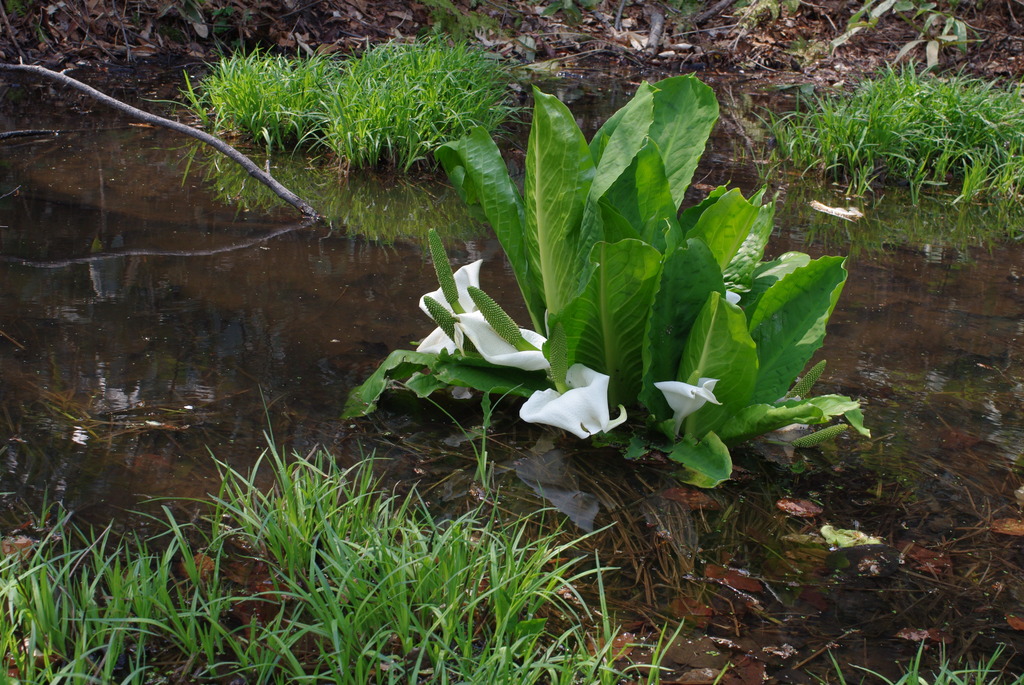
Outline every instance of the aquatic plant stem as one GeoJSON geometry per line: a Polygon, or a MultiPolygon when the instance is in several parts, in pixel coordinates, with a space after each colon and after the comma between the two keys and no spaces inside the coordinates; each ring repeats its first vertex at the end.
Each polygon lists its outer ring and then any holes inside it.
{"type": "Polygon", "coordinates": [[[39,75],[80,91],[115,109],[144,122],[176,131],[197,139],[224,154],[243,167],[254,178],[268,187],[279,197],[300,211],[306,218],[320,218],[319,213],[303,200],[286,188],[239,151],[223,141],[196,128],[140,110],[105,94],[61,72],[57,72],[37,65],[13,64],[0,64],[0,71],[19,71],[39,75]]]}

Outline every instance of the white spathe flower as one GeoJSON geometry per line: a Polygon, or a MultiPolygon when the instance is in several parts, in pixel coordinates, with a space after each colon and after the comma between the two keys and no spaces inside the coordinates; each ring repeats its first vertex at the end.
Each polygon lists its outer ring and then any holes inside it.
{"type": "MultiPolygon", "coordinates": [[[[461,339],[458,344],[454,341],[439,327],[438,327],[422,340],[415,350],[418,352],[437,354],[444,350],[450,353],[454,353],[456,349],[461,349],[462,345],[461,339]]],[[[461,337],[462,330],[456,327],[456,337],[461,337]]]]}
{"type": "MultiPolygon", "coordinates": [[[[458,301],[464,312],[470,312],[478,310],[476,306],[468,292],[468,287],[472,286],[479,288],[479,274],[483,260],[481,259],[461,267],[453,273],[458,296],[458,301]]],[[[424,301],[426,297],[431,297],[447,309],[454,313],[453,309],[444,296],[443,292],[440,288],[423,296],[419,299],[419,308],[430,317],[424,301]]]]}
{"type": "Polygon", "coordinates": [[[548,369],[550,365],[541,350],[547,340],[538,333],[525,329],[519,329],[524,339],[530,344],[537,348],[536,350],[520,351],[501,337],[486,320],[481,312],[474,311],[457,315],[456,335],[462,332],[473,344],[476,349],[488,362],[498,365],[515,367],[529,371],[548,369]]]}
{"type": "Polygon", "coordinates": [[[669,381],[657,382],[653,385],[662,392],[674,414],[674,432],[678,435],[683,419],[700,409],[705,403],[722,404],[714,397],[713,390],[719,379],[700,377],[697,386],[679,381],[669,381]]]}
{"type": "Polygon", "coordinates": [[[566,383],[570,389],[563,393],[550,389],[533,393],[520,409],[520,417],[527,422],[547,424],[565,429],[580,438],[585,438],[600,432],[611,430],[625,421],[627,417],[624,406],[619,405],[620,416],[611,420],[608,405],[609,376],[575,363],[567,372],[566,383]]]}
{"type": "Polygon", "coordinates": [[[727,289],[725,292],[725,298],[727,302],[734,305],[738,305],[741,299],[741,295],[733,291],[727,289]]]}
{"type": "MultiPolygon", "coordinates": [[[[468,286],[479,287],[479,273],[483,260],[478,260],[457,269],[453,274],[455,282],[460,306],[467,312],[476,311],[476,306],[468,292],[468,286]]],[[[438,353],[443,350],[453,353],[464,348],[463,331],[456,326],[456,339],[452,340],[441,328],[437,328],[421,341],[415,351],[427,353],[438,353]]],[[[440,288],[422,296],[419,301],[419,307],[426,315],[431,316],[425,304],[425,299],[429,296],[450,312],[454,313],[453,309],[444,296],[443,292],[440,288]]]]}

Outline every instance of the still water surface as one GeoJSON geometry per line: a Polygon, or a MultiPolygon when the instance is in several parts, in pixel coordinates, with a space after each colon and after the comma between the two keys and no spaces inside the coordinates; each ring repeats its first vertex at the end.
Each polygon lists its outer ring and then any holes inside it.
{"type": "MultiPolygon", "coordinates": [[[[367,175],[343,183],[319,173],[317,196],[331,205],[332,225],[303,226],[288,212],[253,200],[240,204],[238,175],[171,133],[130,124],[98,110],[86,118],[28,88],[0,114],[0,129],[53,128],[63,133],[0,142],[0,196],[0,232],[0,491],[3,503],[55,501],[87,518],[104,521],[154,495],[201,496],[217,486],[213,457],[242,468],[253,462],[268,438],[302,453],[321,445],[351,462],[374,450],[389,458],[393,477],[438,482],[429,495],[439,506],[473,497],[471,451],[451,421],[430,407],[394,399],[372,421],[339,422],[344,397],[389,353],[433,328],[415,306],[420,295],[437,287],[421,238],[429,227],[445,228],[454,264],[485,258],[484,287],[501,302],[515,303],[518,293],[497,242],[462,212],[451,190],[435,180],[418,184],[367,175]]],[[[1007,615],[1024,615],[1023,539],[991,533],[990,521],[1022,513],[1014,496],[1024,465],[1024,243],[950,243],[936,225],[933,242],[888,240],[886,250],[857,246],[856,225],[809,211],[803,195],[834,205],[846,201],[827,189],[793,187],[783,191],[771,256],[793,249],[819,254],[849,253],[850,276],[820,355],[830,363],[820,389],[863,398],[873,440],[847,440],[795,459],[770,445],[754,446],[737,460],[749,470],[714,496],[726,511],[680,509],[671,481],[656,469],[632,467],[498,412],[493,447],[502,485],[519,507],[558,505],[583,530],[618,522],[623,532],[593,538],[622,570],[615,583],[626,611],[654,623],[693,615],[695,605],[714,607],[709,632],[738,641],[733,655],[758,651],[774,671],[809,662],[832,639],[851,660],[906,658],[918,645],[900,631],[935,629],[956,651],[989,650],[999,642],[1024,651],[1024,635],[1008,626],[1007,615]],[[864,530],[909,553],[911,542],[949,561],[930,567],[910,558],[882,578],[845,578],[838,586],[808,570],[823,559],[785,536],[810,532],[823,523],[864,530]],[[772,505],[781,495],[816,499],[826,510],[817,522],[788,518],[772,505]],[[711,563],[750,574],[759,585],[740,589],[706,571],[711,563]],[[763,657],[781,644],[794,647],[790,656],[763,657]]],[[[750,192],[760,183],[736,156],[736,137],[722,129],[696,178],[703,189],[731,180],[750,192]]],[[[591,132],[618,104],[605,90],[573,103],[591,132]]],[[[891,226],[920,221],[919,211],[890,201],[872,209],[870,220],[891,226]]],[[[471,400],[449,407],[468,427],[479,421],[479,404],[471,400]]],[[[299,179],[304,166],[282,158],[274,173],[299,179]]],[[[578,99],[581,90],[568,84],[565,98],[578,99]]]]}

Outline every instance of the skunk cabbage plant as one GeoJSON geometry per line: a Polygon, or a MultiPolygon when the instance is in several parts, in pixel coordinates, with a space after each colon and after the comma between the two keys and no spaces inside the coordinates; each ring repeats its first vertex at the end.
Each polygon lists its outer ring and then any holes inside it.
{"type": "Polygon", "coordinates": [[[847,275],[842,257],[811,258],[795,251],[762,261],[773,224],[774,204],[763,202],[763,191],[748,199],[735,189],[717,188],[698,204],[679,210],[719,111],[712,90],[690,75],[647,84],[587,142],[569,110],[554,97],[537,90],[522,190],[512,181],[497,146],[482,128],[442,147],[436,154],[463,199],[491,224],[511,264],[531,320],[531,329],[519,328],[482,289],[480,264],[465,265],[453,274],[438,237],[431,233],[431,251],[441,289],[423,297],[421,307],[438,326],[415,351],[397,350],[348,399],[345,416],[369,414],[388,385],[398,383],[422,396],[452,385],[528,397],[519,415],[525,420],[558,426],[581,438],[615,429],[626,430],[644,421],[646,434],[663,436],[655,444],[681,466],[681,480],[710,488],[730,476],[729,446],[794,423],[824,424],[839,416],[867,436],[858,402],[840,395],[807,396],[820,365],[793,386],[821,342],[847,275]]]}

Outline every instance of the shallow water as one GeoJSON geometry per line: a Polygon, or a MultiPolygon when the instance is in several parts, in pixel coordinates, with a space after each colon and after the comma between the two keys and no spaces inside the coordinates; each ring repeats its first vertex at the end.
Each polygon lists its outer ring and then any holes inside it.
{"type": "MultiPolygon", "coordinates": [[[[517,290],[497,243],[463,214],[446,186],[360,176],[343,185],[330,173],[317,175],[312,194],[331,207],[332,226],[303,226],[286,208],[271,210],[264,197],[226,203],[242,193],[237,174],[172,133],[133,125],[98,110],[85,117],[30,89],[7,98],[0,129],[54,128],[66,134],[1,141],[0,194],[19,189],[0,201],[0,429],[6,441],[0,456],[1,503],[56,501],[86,517],[104,521],[154,495],[201,496],[217,486],[215,457],[240,468],[252,464],[268,439],[303,453],[320,445],[351,461],[377,449],[393,478],[424,481],[434,505],[457,508],[477,496],[471,445],[440,409],[393,395],[370,421],[339,422],[344,397],[391,350],[407,345],[432,327],[415,306],[419,295],[437,287],[420,238],[428,227],[446,228],[454,264],[485,258],[484,287],[502,303],[516,302],[517,290]]],[[[632,465],[514,420],[514,412],[496,413],[490,445],[504,506],[517,509],[556,505],[584,531],[616,523],[587,542],[621,570],[611,579],[617,603],[639,631],[687,616],[707,629],[722,656],[766,664],[770,673],[802,666],[827,670],[821,648],[834,641],[841,658],[883,665],[918,648],[899,631],[936,629],[953,653],[984,653],[999,642],[1024,651],[1024,636],[1007,625],[1008,614],[1024,615],[1024,539],[990,532],[992,519],[1021,516],[1014,496],[1024,465],[1024,244],[979,245],[964,233],[951,240],[943,225],[903,243],[888,233],[873,242],[857,233],[871,227],[911,224],[921,213],[891,199],[871,209],[865,223],[851,224],[806,209],[804,193],[833,206],[846,200],[827,189],[784,188],[772,255],[795,249],[817,254],[849,253],[850,277],[820,355],[830,361],[820,389],[862,397],[873,436],[791,456],[767,443],[738,454],[739,478],[712,494],[719,509],[692,506],[657,465],[632,465]],[[822,573],[826,551],[785,537],[828,523],[877,535],[908,557],[883,577],[822,573]],[[825,513],[807,522],[784,515],[773,504],[782,496],[815,499],[825,513]],[[947,560],[928,566],[911,542],[947,560]]],[[[731,180],[750,192],[761,183],[740,158],[749,110],[733,109],[698,173],[698,191],[731,180]]],[[[590,132],[617,106],[622,84],[585,91],[569,82],[563,90],[590,132]]],[[[480,422],[479,404],[470,399],[445,405],[468,429],[480,422]]],[[[722,81],[717,86],[737,102],[750,102],[749,85],[722,81]]],[[[679,671],[697,667],[691,644],[672,652],[679,671]]],[[[309,177],[282,158],[273,170],[283,178],[309,177]]]]}

